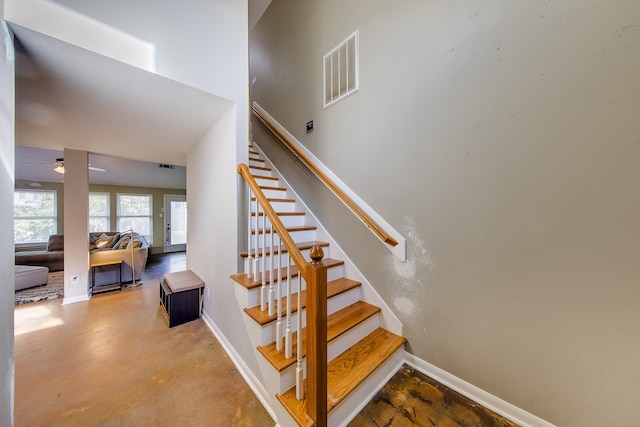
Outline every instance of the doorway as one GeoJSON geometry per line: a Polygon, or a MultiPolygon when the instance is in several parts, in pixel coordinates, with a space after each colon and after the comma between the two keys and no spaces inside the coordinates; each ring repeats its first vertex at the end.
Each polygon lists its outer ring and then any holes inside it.
{"type": "Polygon", "coordinates": [[[185,195],[166,195],[165,193],[164,198],[165,224],[164,253],[170,252],[185,251],[187,240],[187,204],[185,195]]]}

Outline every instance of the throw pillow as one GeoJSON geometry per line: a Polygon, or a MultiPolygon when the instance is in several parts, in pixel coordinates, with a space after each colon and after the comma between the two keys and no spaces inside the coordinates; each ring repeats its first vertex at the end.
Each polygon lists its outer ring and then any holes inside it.
{"type": "Polygon", "coordinates": [[[95,242],[96,249],[97,248],[107,248],[109,244],[110,243],[111,243],[112,236],[106,235],[108,234],[103,233],[95,242]]]}
{"type": "Polygon", "coordinates": [[[96,239],[95,246],[97,248],[106,248],[110,241],[111,240],[98,239],[97,241],[96,239]]]}
{"type": "Polygon", "coordinates": [[[118,249],[123,250],[127,248],[130,238],[123,238],[120,242],[118,248],[118,249]]]}
{"type": "Polygon", "coordinates": [[[63,251],[64,249],[64,235],[60,234],[55,234],[57,235],[51,235],[49,238],[47,246],[47,251],[63,251]]]}
{"type": "Polygon", "coordinates": [[[112,236],[110,241],[109,242],[106,247],[109,248],[113,248],[116,243],[120,238],[120,233],[116,233],[116,234],[112,236]]]}

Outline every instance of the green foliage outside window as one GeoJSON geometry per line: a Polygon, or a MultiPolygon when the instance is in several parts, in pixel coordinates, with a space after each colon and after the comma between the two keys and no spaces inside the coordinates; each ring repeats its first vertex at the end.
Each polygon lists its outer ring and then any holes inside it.
{"type": "Polygon", "coordinates": [[[57,215],[56,192],[43,190],[33,191],[16,190],[14,193],[14,237],[15,243],[30,243],[47,242],[50,235],[57,233],[57,215]]]}

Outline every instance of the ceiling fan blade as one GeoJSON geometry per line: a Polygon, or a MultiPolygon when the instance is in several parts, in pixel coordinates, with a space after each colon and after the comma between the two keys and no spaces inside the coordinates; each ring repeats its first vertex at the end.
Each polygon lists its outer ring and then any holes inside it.
{"type": "Polygon", "coordinates": [[[93,171],[102,172],[107,172],[107,170],[102,168],[92,167],[94,166],[89,166],[88,169],[93,171]]]}

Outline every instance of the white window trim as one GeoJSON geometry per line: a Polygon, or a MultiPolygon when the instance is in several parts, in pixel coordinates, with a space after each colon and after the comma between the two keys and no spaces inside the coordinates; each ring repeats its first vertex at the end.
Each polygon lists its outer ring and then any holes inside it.
{"type": "MultiPolygon", "coordinates": [[[[116,193],[116,231],[127,231],[125,230],[120,230],[119,227],[120,222],[120,218],[149,218],[149,235],[142,235],[149,239],[148,240],[149,245],[152,245],[153,235],[153,194],[133,193],[116,193]],[[121,215],[120,208],[120,196],[142,196],[149,197],[150,209],[149,215],[121,215]]],[[[135,230],[134,228],[133,232],[140,234],[140,230],[135,230]]]]}
{"type": "MultiPolygon", "coordinates": [[[[16,220],[28,220],[49,219],[53,219],[53,229],[51,234],[56,234],[58,229],[58,220],[57,216],[58,212],[58,195],[56,190],[39,190],[19,189],[15,189],[13,193],[51,193],[54,197],[53,216],[36,216],[18,217],[14,215],[14,225],[16,220]]],[[[44,243],[45,249],[48,242],[48,240],[41,242],[31,242],[15,243],[15,246],[22,249],[30,249],[31,247],[40,248],[44,243]]]]}
{"type": "Polygon", "coordinates": [[[89,221],[93,218],[106,218],[107,225],[107,229],[98,231],[110,231],[111,225],[111,208],[110,204],[111,200],[111,193],[107,192],[90,192],[89,195],[103,195],[107,197],[107,214],[105,215],[89,215],[89,221]]]}

